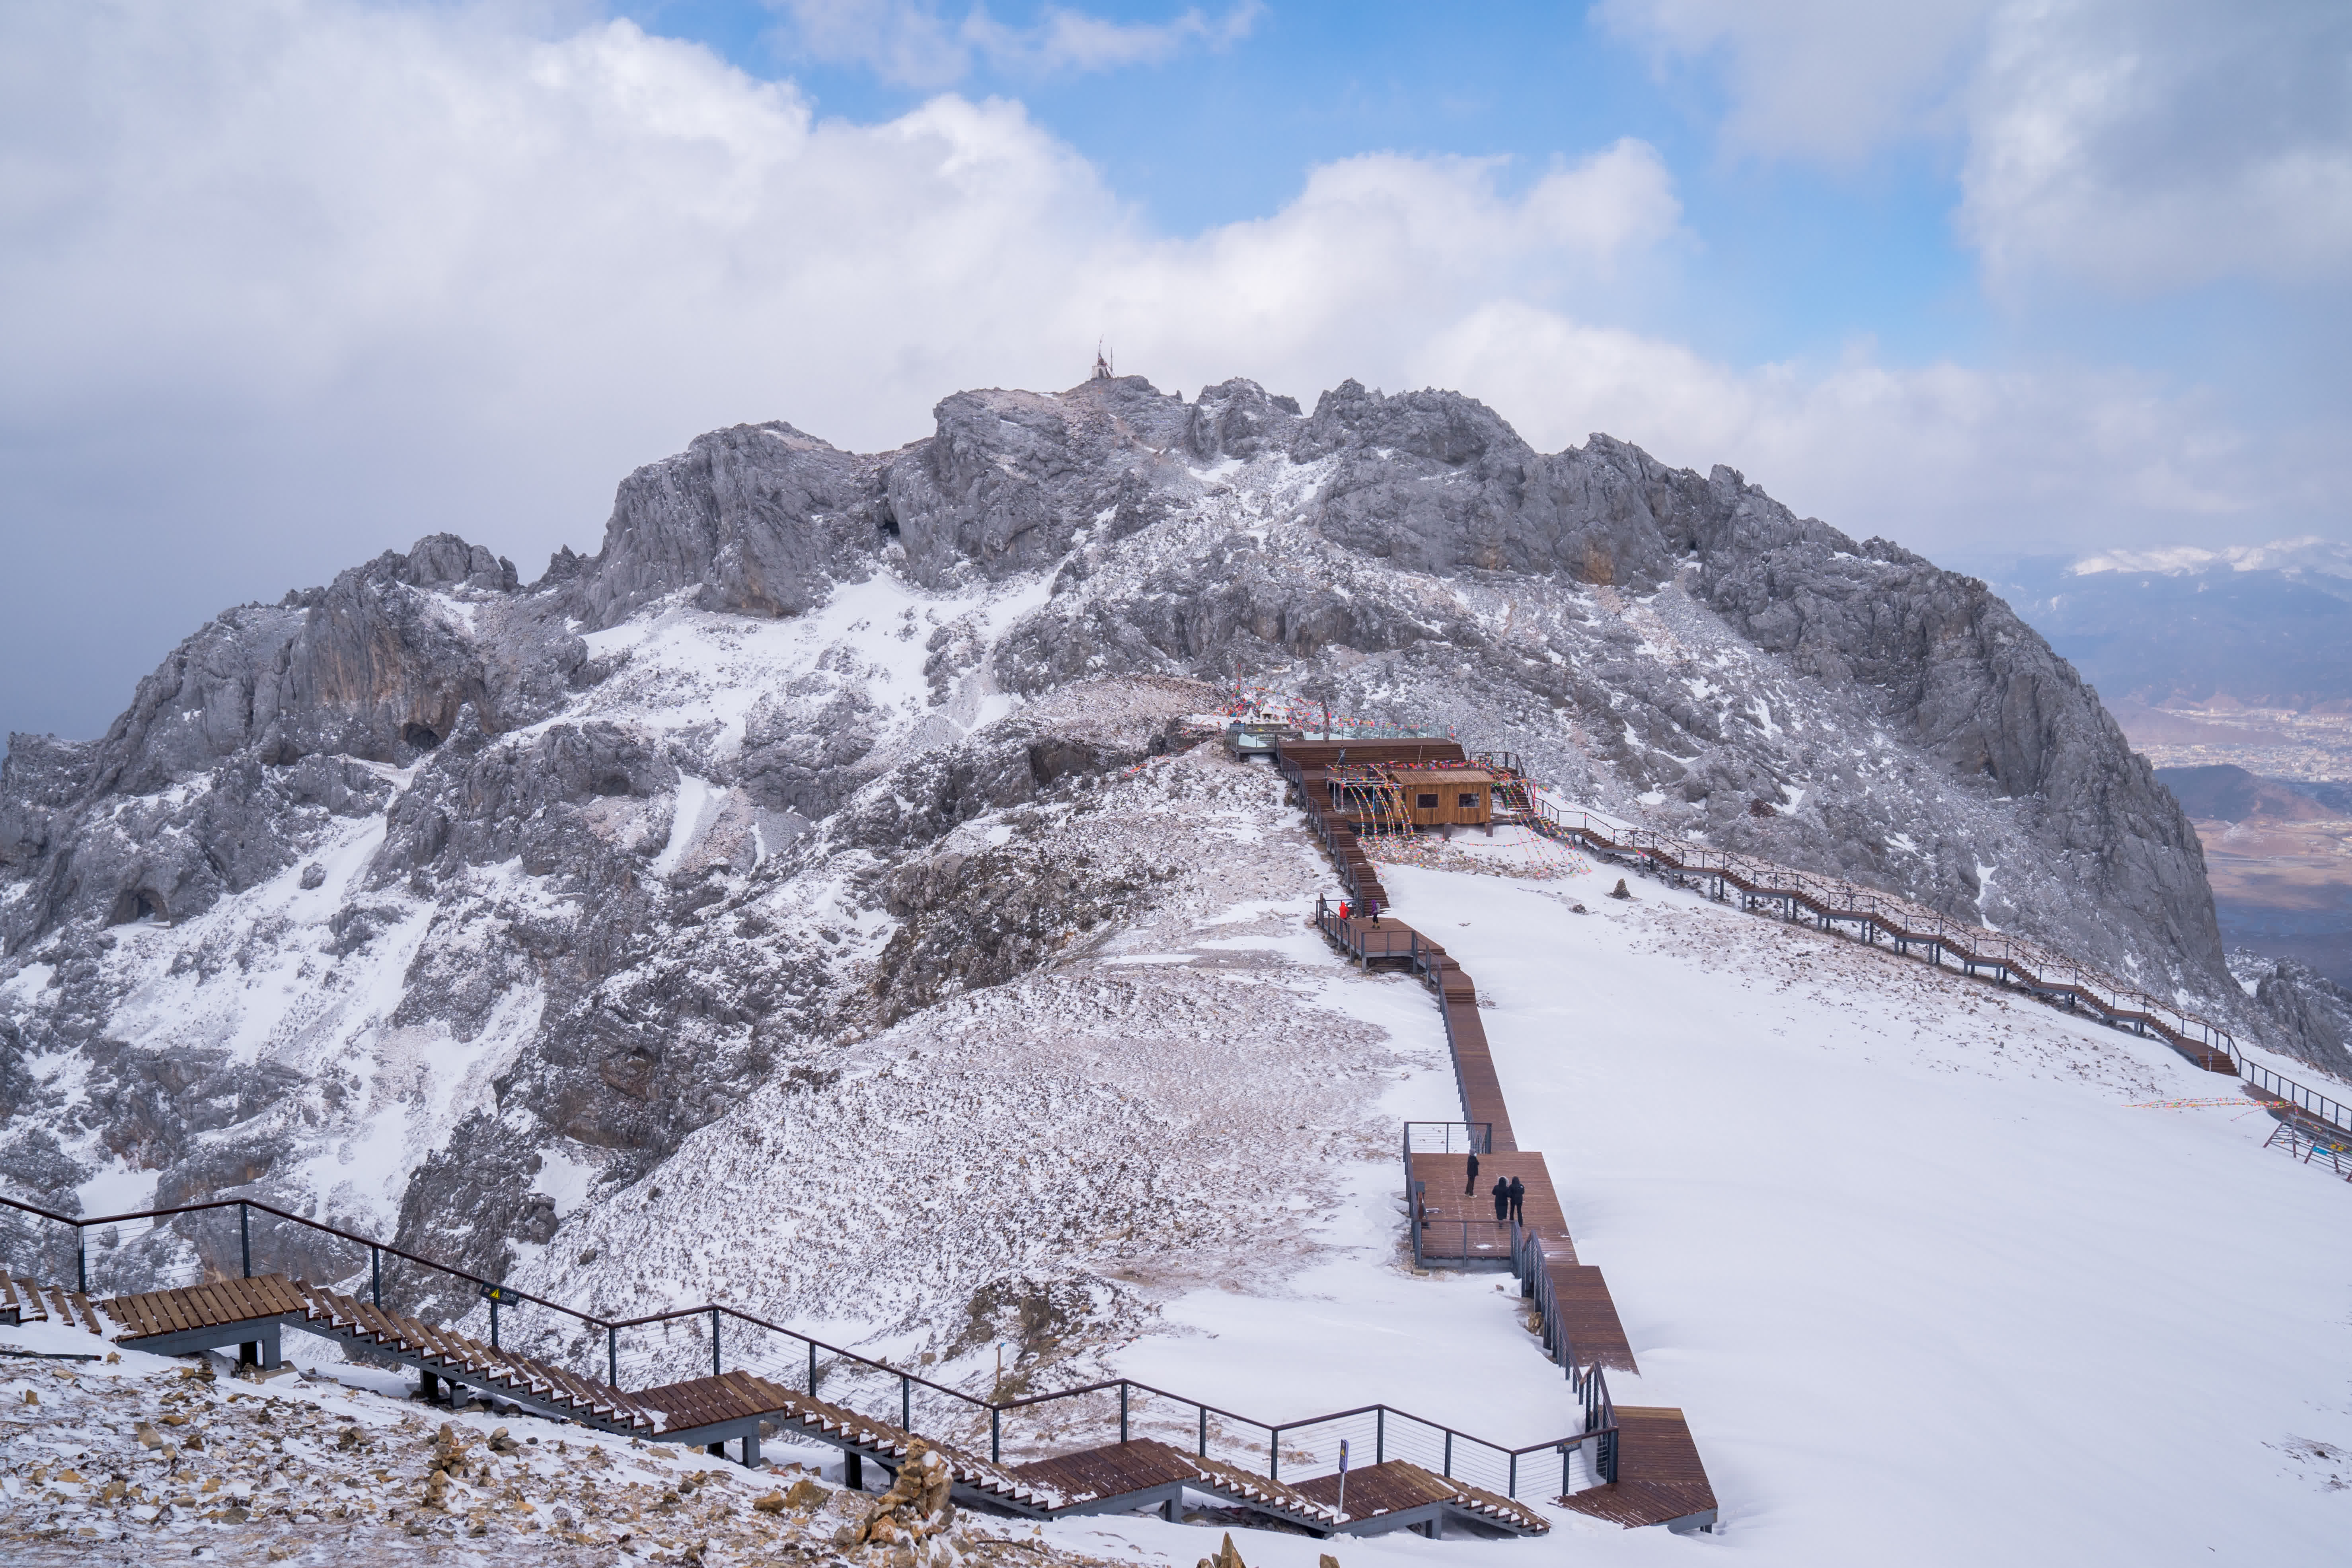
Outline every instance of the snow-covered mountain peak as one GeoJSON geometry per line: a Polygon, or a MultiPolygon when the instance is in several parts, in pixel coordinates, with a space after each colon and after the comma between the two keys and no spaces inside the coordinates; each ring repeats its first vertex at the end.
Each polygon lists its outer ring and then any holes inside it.
{"type": "MultiPolygon", "coordinates": [[[[14,737],[0,785],[0,1150],[20,1186],[66,1204],[264,1193],[498,1273],[605,1195],[645,1184],[734,1107],[833,1079],[868,1042],[1131,928],[1214,868],[1234,779],[1171,772],[1194,805],[1106,837],[1097,803],[1129,796],[1237,679],[1311,694],[1343,713],[1451,728],[1475,750],[1511,751],[1566,797],[1719,846],[1836,873],[2242,1009],[2222,965],[2193,834],[2086,689],[1982,584],[1789,512],[1729,469],[1676,471],[1606,436],[1548,456],[1459,394],[1334,388],[1309,410],[1240,379],[1181,398],[1130,376],[1055,393],[968,391],[941,401],[935,435],[892,453],[850,454],[784,425],[735,426],[625,479],[596,554],[560,553],[534,584],[481,548],[439,534],[279,602],[226,612],[174,651],[100,741],[14,737]]],[[[1235,847],[1271,829],[1233,818],[1235,847]]]]}

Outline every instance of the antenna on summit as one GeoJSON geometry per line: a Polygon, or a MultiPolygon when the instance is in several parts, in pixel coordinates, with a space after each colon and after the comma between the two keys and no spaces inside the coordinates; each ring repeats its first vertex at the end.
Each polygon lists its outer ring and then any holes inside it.
{"type": "Polygon", "coordinates": [[[1114,379],[1115,374],[1111,358],[1103,346],[1102,341],[1098,340],[1097,350],[1093,367],[1091,379],[1097,380],[1114,379]]]}

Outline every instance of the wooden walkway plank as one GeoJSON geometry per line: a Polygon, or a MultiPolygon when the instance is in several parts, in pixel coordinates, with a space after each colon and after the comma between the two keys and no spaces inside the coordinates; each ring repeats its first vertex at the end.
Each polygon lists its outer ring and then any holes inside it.
{"type": "Polygon", "coordinates": [[[1565,1361],[1581,1372],[1595,1364],[1638,1374],[1639,1369],[1602,1275],[1599,1268],[1547,1260],[1544,1282],[1550,1310],[1548,1325],[1557,1347],[1565,1347],[1565,1361]]]}
{"type": "Polygon", "coordinates": [[[1573,1510],[1630,1528],[1661,1524],[1696,1530],[1712,1524],[1718,1506],[1680,1408],[1617,1406],[1615,1412],[1619,1427],[1619,1479],[1615,1483],[1572,1493],[1559,1500],[1573,1510]]]}

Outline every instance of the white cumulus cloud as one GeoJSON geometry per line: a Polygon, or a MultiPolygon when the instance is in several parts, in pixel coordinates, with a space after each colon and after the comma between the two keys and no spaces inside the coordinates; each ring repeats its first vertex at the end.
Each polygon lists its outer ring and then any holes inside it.
{"type": "Polygon", "coordinates": [[[2341,285],[2352,261],[2352,7],[2297,0],[2244,0],[2222,8],[2189,0],[2074,0],[2004,6],[1971,92],[1963,215],[1966,229],[2001,273],[2043,268],[2143,293],[2229,277],[2341,285]]]}
{"type": "Polygon", "coordinates": [[[2329,0],[1602,0],[1595,14],[1616,34],[1648,49],[1661,65],[1690,65],[1717,73],[1727,97],[1721,135],[1734,153],[1853,164],[1904,139],[1949,140],[1961,158],[1961,229],[2004,283],[2037,273],[2145,294],[2230,278],[2339,287],[2352,263],[2352,7],[2329,0]]]}

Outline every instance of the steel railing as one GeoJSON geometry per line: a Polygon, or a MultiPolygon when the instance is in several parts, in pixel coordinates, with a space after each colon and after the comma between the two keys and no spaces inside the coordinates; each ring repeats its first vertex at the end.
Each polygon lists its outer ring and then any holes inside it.
{"type": "MultiPolygon", "coordinates": [[[[2091,1014],[2107,1025],[2162,1041],[2212,1070],[2231,1072],[2312,1120],[2339,1131],[2352,1131],[2352,1108],[2245,1058],[2229,1029],[2165,999],[2124,984],[2031,941],[1941,917],[1907,901],[1835,879],[1811,875],[1748,856],[1694,845],[1654,831],[1606,822],[1586,812],[1556,809],[1523,774],[1511,780],[1513,805],[1532,829],[1577,842],[1592,852],[1676,883],[1707,882],[1709,896],[1727,902],[1735,892],[1745,910],[1776,910],[1784,920],[1809,919],[1824,931],[1853,925],[1855,939],[1940,966],[1949,963],[1969,975],[2011,984],[2053,1005],[2091,1014]]],[[[1500,773],[1517,759],[1482,757],[1500,773]]]]}
{"type": "Polygon", "coordinates": [[[1447,1263],[1461,1265],[1482,1263],[1515,1266],[1515,1228],[1513,1221],[1470,1216],[1444,1217],[1430,1214],[1425,1198],[1425,1182],[1412,1180],[1409,1185],[1410,1228],[1415,1267],[1423,1268],[1447,1263]]]}
{"type": "Polygon", "coordinates": [[[1336,1470],[1341,1438],[1356,1452],[1413,1461],[1484,1489],[1516,1498],[1528,1456],[1559,1453],[1566,1486],[1576,1453],[1614,1435],[1596,1428],[1520,1447],[1499,1444],[1384,1403],[1272,1423],[1127,1378],[1020,1397],[986,1398],[723,1304],[709,1303],[624,1319],[590,1313],[253,1199],[226,1199],[128,1214],[76,1217],[0,1196],[0,1238],[16,1268],[37,1258],[35,1273],[69,1271],[82,1295],[101,1294],[109,1269],[121,1273],[119,1294],[218,1279],[281,1272],[411,1317],[462,1299],[469,1307],[451,1327],[461,1333],[477,1315],[487,1321],[480,1337],[617,1388],[651,1386],[741,1369],[909,1430],[921,1430],[1000,1463],[1069,1450],[1074,1428],[1092,1427],[1109,1439],[1151,1436],[1206,1457],[1293,1482],[1336,1470]],[[322,1259],[349,1266],[323,1279],[294,1267],[322,1259]],[[496,1285],[504,1300],[482,1299],[496,1285]]]}
{"type": "Polygon", "coordinates": [[[1403,1152],[1408,1163],[1413,1153],[1469,1153],[1490,1154],[1493,1151],[1493,1122],[1409,1121],[1403,1124],[1403,1152]]]}

